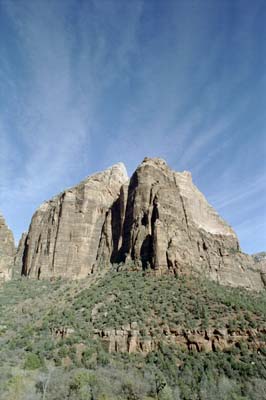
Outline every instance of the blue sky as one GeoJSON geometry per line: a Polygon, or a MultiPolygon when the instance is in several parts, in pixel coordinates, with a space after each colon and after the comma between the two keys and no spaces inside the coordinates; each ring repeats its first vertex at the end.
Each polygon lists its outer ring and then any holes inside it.
{"type": "Polygon", "coordinates": [[[146,155],[163,157],[171,167],[179,171],[191,170],[194,181],[210,202],[237,232],[243,250],[251,253],[266,249],[266,2],[262,0],[196,0],[97,0],[93,1],[61,0],[0,0],[0,209],[18,240],[22,231],[27,230],[33,212],[42,202],[94,172],[105,168],[119,161],[124,161],[130,175],[146,155]]]}

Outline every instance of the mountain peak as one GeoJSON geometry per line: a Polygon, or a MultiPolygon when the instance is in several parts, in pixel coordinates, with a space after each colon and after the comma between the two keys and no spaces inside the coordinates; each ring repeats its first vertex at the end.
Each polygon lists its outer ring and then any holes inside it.
{"type": "Polygon", "coordinates": [[[34,214],[25,244],[23,274],[39,278],[62,276],[68,278],[82,278],[103,268],[108,268],[110,264],[124,262],[134,264],[137,269],[151,268],[155,274],[178,274],[199,273],[221,283],[233,286],[239,286],[258,290],[264,287],[263,272],[253,258],[240,252],[237,236],[231,228],[208,203],[203,194],[196,188],[188,171],[174,172],[163,159],[146,157],[136,170],[128,184],[127,172],[123,163],[116,164],[102,172],[94,174],[76,186],[63,192],[49,201],[34,214]]]}

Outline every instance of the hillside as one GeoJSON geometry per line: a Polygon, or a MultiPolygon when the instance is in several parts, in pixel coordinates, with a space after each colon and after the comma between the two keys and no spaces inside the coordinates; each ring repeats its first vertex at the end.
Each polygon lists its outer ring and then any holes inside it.
{"type": "Polygon", "coordinates": [[[172,275],[155,276],[149,272],[135,271],[130,266],[121,265],[79,281],[67,281],[60,279],[45,281],[31,280],[24,278],[6,282],[0,292],[1,315],[0,340],[0,398],[7,400],[37,399],[55,400],[59,399],[128,400],[154,399],[219,400],[263,400],[266,396],[266,301],[265,292],[260,293],[248,292],[243,289],[225,287],[199,277],[172,275]]]}
{"type": "Polygon", "coordinates": [[[120,163],[93,175],[42,204],[34,213],[28,232],[23,234],[16,252],[12,234],[2,218],[0,226],[1,263],[0,310],[0,399],[7,400],[254,400],[266,399],[266,267],[264,253],[250,256],[242,252],[235,232],[217,213],[193,183],[190,172],[176,172],[170,169],[164,160],[145,158],[129,180],[124,164],[120,163]]]}

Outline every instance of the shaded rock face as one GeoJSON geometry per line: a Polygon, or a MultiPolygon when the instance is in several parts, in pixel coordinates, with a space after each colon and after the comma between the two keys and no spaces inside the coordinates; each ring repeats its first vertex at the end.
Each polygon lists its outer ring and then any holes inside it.
{"type": "Polygon", "coordinates": [[[26,240],[27,238],[27,234],[28,233],[24,232],[21,237],[17,248],[14,260],[14,263],[12,277],[14,278],[18,278],[21,274],[23,263],[23,258],[26,240]]]}
{"type": "Polygon", "coordinates": [[[240,250],[237,237],[230,227],[223,221],[193,184],[190,173],[179,173],[171,171],[163,160],[145,159],[133,176],[129,186],[127,208],[123,236],[123,253],[138,261],[145,267],[148,262],[156,270],[172,269],[178,271],[187,266],[195,266],[195,262],[200,264],[213,265],[217,262],[216,256],[217,252],[220,260],[225,249],[240,250]]]}
{"type": "Polygon", "coordinates": [[[0,213],[0,283],[11,279],[12,273],[12,269],[14,261],[15,247],[13,235],[10,229],[8,228],[2,215],[0,213]]]}
{"type": "Polygon", "coordinates": [[[40,207],[33,217],[25,245],[23,256],[23,274],[39,278],[59,276],[66,277],[83,277],[110,263],[131,262],[138,268],[146,269],[151,268],[157,273],[190,273],[196,271],[223,284],[238,286],[259,290],[266,285],[266,267],[261,263],[255,262],[253,258],[240,252],[238,240],[235,233],[208,203],[203,195],[194,185],[189,172],[178,173],[171,170],[163,160],[146,158],[137,169],[129,182],[124,166],[119,164],[101,173],[95,174],[77,186],[62,193],[40,207]]]}
{"type": "Polygon", "coordinates": [[[65,191],[44,204],[37,210],[32,219],[24,249],[22,274],[38,278],[62,277],[67,278],[82,278],[93,272],[98,265],[102,266],[105,262],[109,261],[116,245],[114,230],[115,225],[114,218],[116,211],[116,202],[119,196],[121,186],[128,180],[124,164],[118,164],[103,172],[93,175],[75,187],[65,191]]]}
{"type": "Polygon", "coordinates": [[[261,275],[264,271],[259,266],[254,264],[253,258],[240,252],[238,240],[235,233],[227,223],[221,219],[202,194],[194,185],[189,172],[178,173],[171,170],[162,159],[145,159],[136,171],[130,181],[128,192],[128,198],[125,218],[123,227],[121,256],[122,260],[132,259],[144,269],[150,266],[159,273],[169,272],[178,273],[188,273],[193,270],[203,273],[210,278],[224,284],[256,289],[262,289],[264,285],[261,275]]]}

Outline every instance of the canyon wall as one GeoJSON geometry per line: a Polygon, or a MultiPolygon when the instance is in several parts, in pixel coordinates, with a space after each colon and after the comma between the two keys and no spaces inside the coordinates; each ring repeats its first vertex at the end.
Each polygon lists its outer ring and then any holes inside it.
{"type": "Polygon", "coordinates": [[[15,253],[15,245],[13,235],[11,231],[8,227],[2,215],[0,213],[0,283],[11,279],[15,253]]]}
{"type": "Polygon", "coordinates": [[[73,188],[67,190],[42,205],[33,216],[24,247],[22,274],[37,278],[51,278],[60,276],[67,278],[82,278],[114,263],[129,263],[140,269],[150,269],[157,274],[168,273],[179,274],[198,273],[223,284],[259,290],[264,288],[266,280],[266,266],[240,251],[239,243],[236,235],[232,229],[209,204],[201,192],[194,186],[190,172],[176,172],[170,169],[164,160],[145,158],[129,180],[123,164],[118,164],[100,173],[93,175],[73,188]]]}

